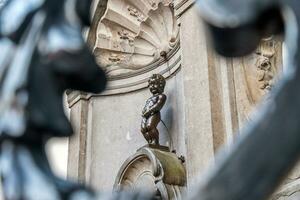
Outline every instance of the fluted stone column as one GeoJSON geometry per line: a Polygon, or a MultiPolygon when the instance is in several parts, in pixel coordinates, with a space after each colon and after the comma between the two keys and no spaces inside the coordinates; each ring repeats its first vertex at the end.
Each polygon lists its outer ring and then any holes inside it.
{"type": "Polygon", "coordinates": [[[188,185],[192,186],[198,180],[194,177],[201,177],[201,174],[213,163],[215,154],[224,143],[232,141],[234,131],[237,127],[236,108],[234,95],[234,87],[232,79],[232,69],[225,59],[218,56],[212,50],[205,34],[205,29],[203,26],[196,7],[193,1],[180,1],[175,6],[181,29],[181,48],[183,65],[182,69],[183,73],[184,106],[185,116],[182,120],[184,120],[184,130],[187,146],[187,161],[188,185]]]}

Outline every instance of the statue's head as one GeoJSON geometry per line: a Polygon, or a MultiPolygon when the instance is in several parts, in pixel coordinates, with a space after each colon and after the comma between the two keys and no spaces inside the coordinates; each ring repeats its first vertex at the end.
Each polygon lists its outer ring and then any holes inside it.
{"type": "Polygon", "coordinates": [[[148,81],[149,85],[149,89],[152,94],[160,94],[164,92],[164,90],[166,83],[165,79],[162,75],[158,74],[153,74],[148,81]]]}
{"type": "Polygon", "coordinates": [[[282,12],[279,3],[280,0],[226,0],[198,0],[198,6],[201,14],[206,23],[209,28],[214,46],[219,53],[225,56],[243,56],[248,54],[255,50],[262,38],[279,33],[283,31],[283,21],[282,12]]]}

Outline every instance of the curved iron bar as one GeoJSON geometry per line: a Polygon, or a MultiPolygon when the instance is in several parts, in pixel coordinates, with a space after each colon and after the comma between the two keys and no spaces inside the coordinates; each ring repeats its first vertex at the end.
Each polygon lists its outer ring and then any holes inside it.
{"type": "Polygon", "coordinates": [[[299,91],[300,87],[300,53],[299,49],[300,45],[299,31],[300,23],[300,2],[296,0],[247,0],[243,1],[235,0],[226,1],[218,0],[204,0],[198,2],[201,12],[209,27],[216,50],[223,55],[228,56],[242,56],[248,54],[256,48],[260,40],[265,36],[271,34],[279,34],[284,33],[289,55],[288,61],[287,72],[279,84],[271,91],[271,102],[260,110],[260,116],[241,130],[240,137],[230,152],[226,155],[222,154],[220,160],[192,199],[211,200],[260,200],[267,199],[280,183],[296,163],[300,155],[300,95],[299,91]]]}
{"type": "MultiPolygon", "coordinates": [[[[67,119],[64,115],[61,98],[65,89],[74,89],[89,92],[100,92],[105,88],[106,80],[104,72],[98,67],[92,55],[82,39],[81,32],[83,26],[88,25],[89,8],[91,1],[83,0],[7,0],[0,12],[0,46],[1,50],[0,65],[0,171],[6,199],[96,199],[95,193],[84,186],[62,180],[55,176],[50,169],[44,147],[46,142],[50,137],[59,136],[68,136],[72,135],[72,129],[67,119]],[[16,15],[11,18],[11,12],[16,15]]],[[[265,108],[261,116],[244,129],[238,143],[234,145],[232,151],[219,162],[211,174],[191,199],[212,200],[248,200],[253,199],[260,200],[268,197],[285,175],[297,161],[300,151],[300,125],[299,121],[300,117],[299,68],[299,35],[300,3],[296,0],[230,0],[226,1],[218,0],[204,0],[198,2],[210,29],[217,49],[221,54],[229,56],[239,56],[244,55],[255,49],[260,39],[265,35],[285,32],[290,55],[290,60],[289,72],[281,83],[272,91],[273,99],[269,106],[265,108]]],[[[138,194],[127,194],[119,193],[112,197],[101,194],[96,198],[103,199],[146,199],[138,194]]]]}

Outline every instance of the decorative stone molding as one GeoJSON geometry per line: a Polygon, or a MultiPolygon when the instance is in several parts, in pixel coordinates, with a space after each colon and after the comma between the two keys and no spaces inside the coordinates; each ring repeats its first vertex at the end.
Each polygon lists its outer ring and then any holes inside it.
{"type": "Polygon", "coordinates": [[[68,90],[66,91],[67,99],[68,107],[71,108],[78,102],[81,100],[88,100],[90,98],[90,94],[84,93],[85,92],[76,91],[68,90]]]}
{"type": "Polygon", "coordinates": [[[288,184],[283,185],[270,199],[271,200],[295,200],[300,198],[300,181],[299,179],[295,181],[288,184]]]}
{"type": "Polygon", "coordinates": [[[260,46],[257,50],[256,53],[258,56],[256,64],[257,70],[257,79],[259,86],[260,89],[263,90],[268,91],[272,88],[274,80],[275,77],[278,72],[278,70],[276,66],[276,61],[274,57],[276,53],[276,45],[275,41],[270,38],[268,38],[263,40],[260,46]]]}
{"type": "Polygon", "coordinates": [[[174,0],[175,16],[178,18],[191,6],[195,3],[195,0],[174,0]]]}
{"type": "Polygon", "coordinates": [[[114,79],[110,77],[108,85],[109,84],[107,88],[104,92],[100,94],[82,93],[78,91],[71,91],[67,93],[69,107],[71,107],[75,104],[80,100],[88,100],[94,96],[103,96],[119,94],[127,93],[148,87],[148,80],[151,75],[156,73],[162,74],[166,79],[169,78],[180,69],[181,65],[181,56],[179,51],[179,45],[174,53],[174,57],[173,55],[168,62],[158,61],[152,65],[148,67],[153,70],[145,71],[141,71],[138,75],[134,76],[129,76],[126,78],[114,79]]]}
{"type": "Polygon", "coordinates": [[[165,200],[173,199],[171,200],[178,200],[182,199],[183,188],[186,184],[186,172],[181,160],[175,154],[163,149],[158,149],[147,147],[145,147],[137,151],[137,153],[125,161],[118,173],[115,183],[114,188],[117,191],[123,190],[132,191],[136,191],[143,190],[146,192],[154,193],[162,199],[165,200]],[[146,187],[148,191],[145,191],[146,187]]]}
{"type": "Polygon", "coordinates": [[[249,115],[253,110],[257,104],[261,101],[272,88],[272,87],[279,76],[278,76],[282,70],[282,44],[281,40],[277,38],[270,37],[263,40],[260,45],[258,49],[251,55],[241,59],[234,59],[233,62],[234,79],[238,110],[239,110],[239,120],[241,124],[245,120],[250,120],[249,115]]]}
{"type": "Polygon", "coordinates": [[[100,65],[104,67],[106,71],[111,77],[122,74],[135,71],[143,68],[151,64],[160,59],[165,59],[168,53],[175,47],[178,40],[178,29],[174,15],[171,0],[142,0],[138,1],[128,0],[110,0],[108,3],[106,12],[100,21],[98,26],[96,43],[94,48],[94,52],[100,65]]]}
{"type": "MultiPolygon", "coordinates": [[[[109,78],[109,84],[108,89],[104,95],[124,93],[147,87],[147,79],[154,73],[164,74],[165,78],[173,74],[180,66],[180,56],[178,52],[179,48],[179,32],[177,23],[174,14],[174,10],[172,0],[108,0],[105,5],[106,10],[102,17],[95,17],[93,23],[96,27],[92,28],[87,41],[93,46],[93,51],[96,56],[97,61],[105,70],[109,78]]],[[[97,9],[94,15],[97,16],[97,9]]]]}
{"type": "Polygon", "coordinates": [[[253,101],[252,103],[255,104],[272,88],[275,77],[281,70],[282,66],[281,49],[282,47],[281,42],[279,42],[270,37],[271,38],[264,39],[261,43],[259,47],[253,55],[249,57],[244,59],[244,63],[243,67],[247,75],[246,80],[246,85],[253,101]]]}

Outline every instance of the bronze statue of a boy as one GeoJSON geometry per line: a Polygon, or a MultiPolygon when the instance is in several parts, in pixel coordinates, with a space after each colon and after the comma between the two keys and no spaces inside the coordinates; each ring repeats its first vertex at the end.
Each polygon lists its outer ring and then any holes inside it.
{"type": "Polygon", "coordinates": [[[161,110],[165,103],[167,98],[165,94],[163,94],[166,82],[163,76],[159,74],[153,74],[149,80],[148,82],[149,84],[149,88],[150,92],[154,95],[147,100],[142,112],[142,116],[141,131],[143,135],[149,144],[158,145],[159,145],[159,132],[157,128],[157,126],[161,120],[160,110],[161,110]]]}

